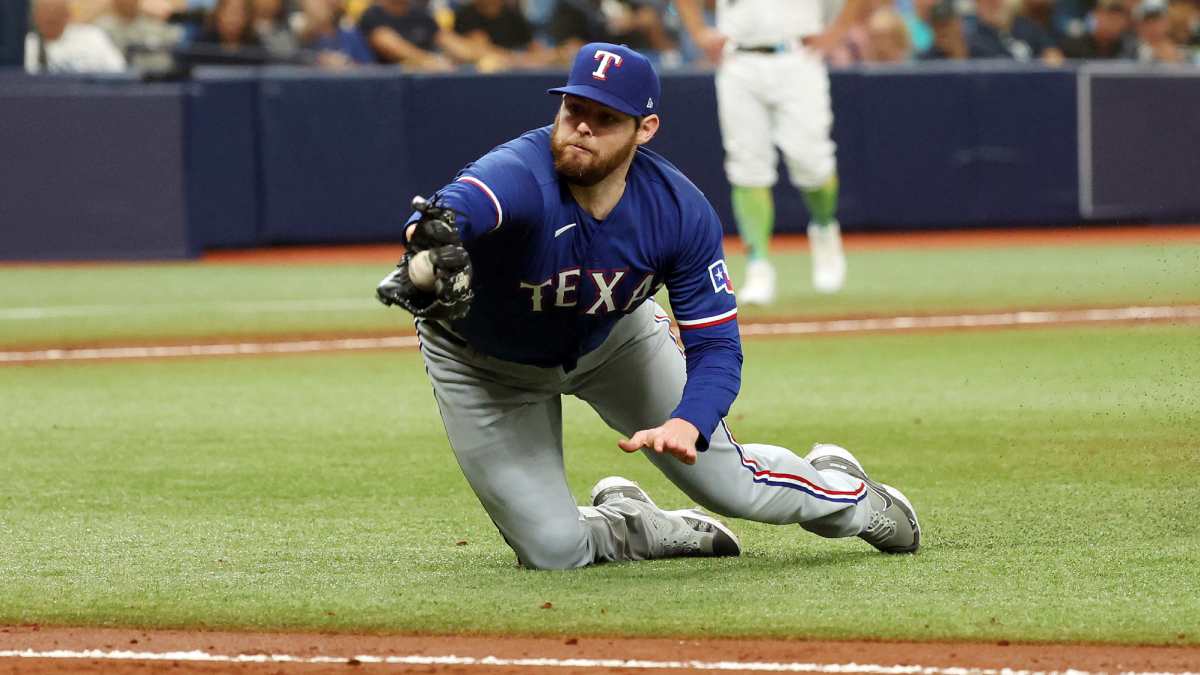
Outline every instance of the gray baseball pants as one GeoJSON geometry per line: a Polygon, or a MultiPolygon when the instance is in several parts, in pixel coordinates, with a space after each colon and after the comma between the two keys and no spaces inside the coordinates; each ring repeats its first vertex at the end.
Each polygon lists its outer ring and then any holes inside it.
{"type": "MultiPolygon", "coordinates": [[[[574,370],[528,366],[486,356],[452,336],[445,328],[428,321],[418,321],[421,349],[451,446],[468,481],[495,524],[524,566],[542,569],[568,569],[598,562],[658,557],[638,520],[650,516],[643,506],[626,499],[605,507],[578,506],[567,485],[563,461],[561,395],[571,394],[587,402],[612,429],[626,436],[664,423],[681,398],[686,377],[685,360],[669,330],[667,315],[656,303],[649,301],[618,321],[603,345],[582,357],[574,370]]],[[[696,503],[717,514],[775,524],[795,523],[823,537],[857,536],[865,527],[869,514],[862,482],[836,471],[816,471],[811,464],[782,446],[736,443],[723,422],[693,466],[684,464],[673,457],[643,450],[648,459],[696,503]]]]}

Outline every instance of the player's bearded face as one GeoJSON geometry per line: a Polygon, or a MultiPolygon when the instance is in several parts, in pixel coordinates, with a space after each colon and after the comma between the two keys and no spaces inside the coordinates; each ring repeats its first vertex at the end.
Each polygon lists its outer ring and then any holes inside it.
{"type": "Polygon", "coordinates": [[[636,147],[636,127],[629,116],[622,115],[591,101],[568,96],[555,120],[551,140],[551,146],[556,171],[571,183],[586,187],[597,184],[624,163],[636,147]]]}

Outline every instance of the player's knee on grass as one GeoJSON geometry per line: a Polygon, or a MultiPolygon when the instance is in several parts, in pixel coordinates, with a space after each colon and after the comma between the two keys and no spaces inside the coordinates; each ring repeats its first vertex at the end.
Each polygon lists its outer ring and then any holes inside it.
{"type": "Polygon", "coordinates": [[[562,570],[580,567],[592,562],[589,551],[586,531],[577,520],[572,527],[540,524],[530,532],[523,533],[521,537],[510,539],[509,543],[516,553],[519,561],[527,568],[541,570],[562,570]]]}

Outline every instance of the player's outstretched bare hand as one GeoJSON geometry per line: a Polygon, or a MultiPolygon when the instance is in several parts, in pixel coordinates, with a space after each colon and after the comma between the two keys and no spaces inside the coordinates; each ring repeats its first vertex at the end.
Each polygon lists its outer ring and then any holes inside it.
{"type": "Polygon", "coordinates": [[[674,456],[685,464],[695,464],[697,457],[696,442],[699,436],[699,430],[688,421],[678,418],[671,418],[661,426],[636,432],[631,438],[619,440],[618,446],[626,452],[635,452],[643,448],[650,449],[659,454],[666,453],[674,456]]]}

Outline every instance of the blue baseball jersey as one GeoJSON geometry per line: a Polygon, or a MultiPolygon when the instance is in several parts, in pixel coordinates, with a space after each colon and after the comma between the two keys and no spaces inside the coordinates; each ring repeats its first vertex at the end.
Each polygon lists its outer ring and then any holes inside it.
{"type": "Polygon", "coordinates": [[[574,368],[579,357],[600,346],[620,317],[633,311],[665,285],[685,349],[688,376],[683,396],[672,416],[688,420],[700,430],[702,449],[739,391],[742,359],[735,298],[723,253],[721,223],[703,193],[664,157],[639,147],[628,173],[625,192],[611,214],[599,221],[578,205],[554,169],[548,126],[527,133],[494,149],[467,167],[437,195],[440,204],[459,212],[458,229],[472,260],[474,299],[468,316],[449,325],[476,350],[497,358],[536,366],[574,368]]]}

